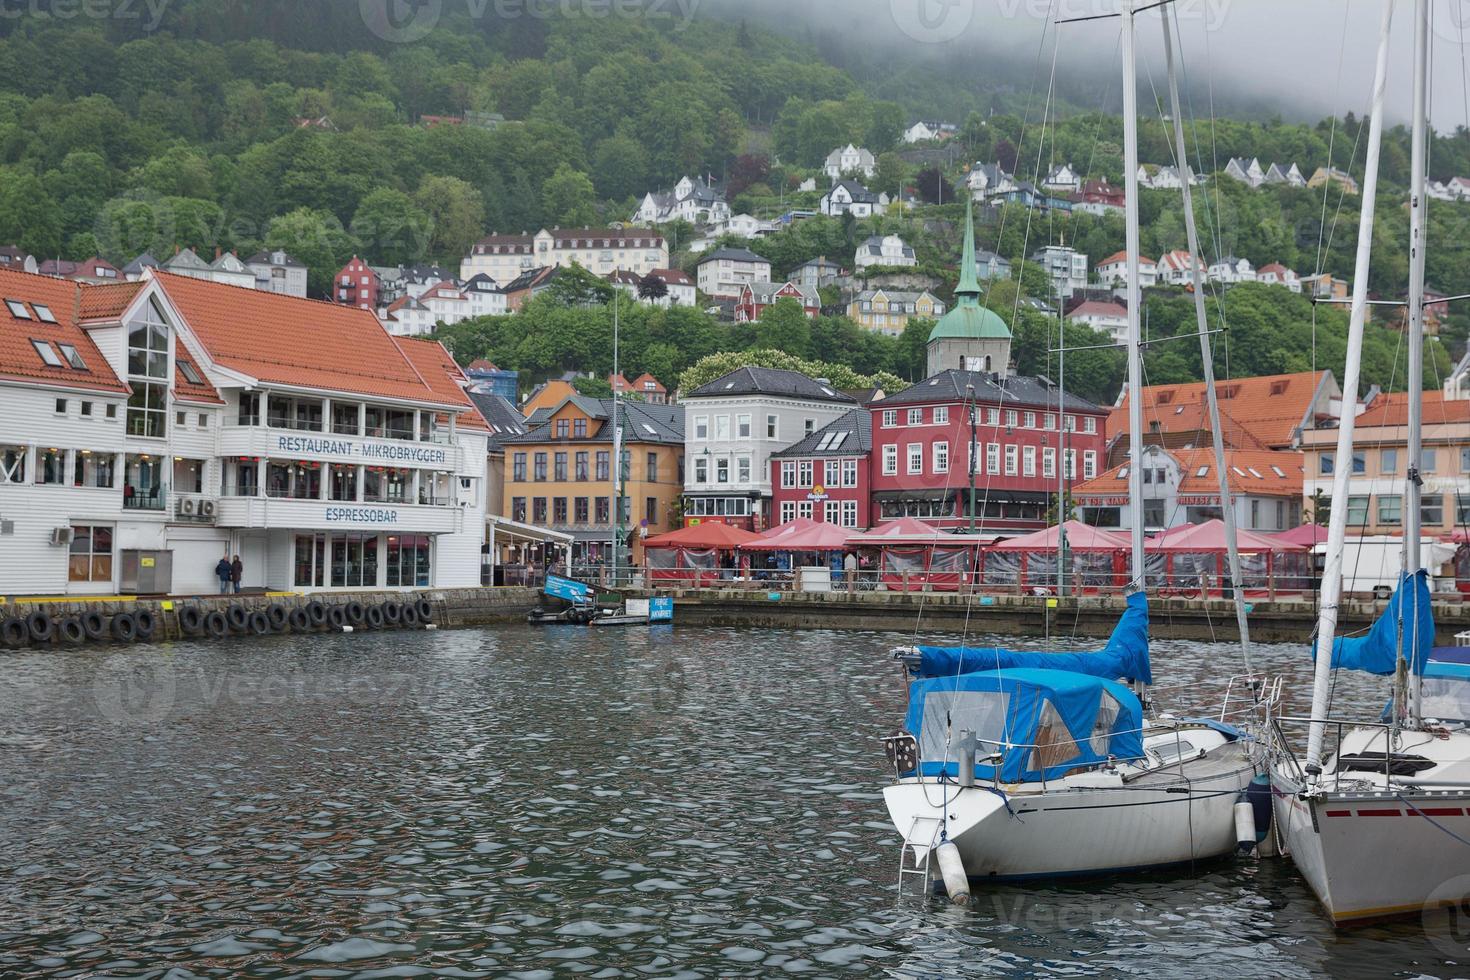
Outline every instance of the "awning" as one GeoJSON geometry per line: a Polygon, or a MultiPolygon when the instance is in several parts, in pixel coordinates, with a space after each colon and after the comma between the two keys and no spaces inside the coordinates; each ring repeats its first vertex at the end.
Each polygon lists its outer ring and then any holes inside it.
{"type": "Polygon", "coordinates": [[[895,491],[879,491],[872,494],[873,499],[880,502],[890,501],[940,503],[952,502],[959,491],[955,489],[938,491],[915,490],[895,491]]]}
{"type": "Polygon", "coordinates": [[[539,543],[550,543],[571,544],[575,537],[571,534],[557,531],[547,528],[518,522],[502,516],[487,515],[486,520],[487,529],[492,527],[496,535],[539,543]]]}

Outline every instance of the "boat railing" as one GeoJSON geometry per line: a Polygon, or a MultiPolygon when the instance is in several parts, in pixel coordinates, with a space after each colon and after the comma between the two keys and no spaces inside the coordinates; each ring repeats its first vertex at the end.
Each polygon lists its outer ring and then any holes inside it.
{"type": "MultiPolygon", "coordinates": [[[[1392,778],[1394,763],[1393,734],[1396,726],[1383,723],[1372,723],[1354,719],[1317,718],[1294,716],[1276,716],[1272,720],[1280,754],[1290,761],[1299,781],[1304,783],[1315,778],[1320,781],[1322,773],[1310,771],[1295,754],[1282,726],[1307,727],[1314,725],[1323,725],[1323,759],[1337,757],[1338,764],[1334,765],[1332,775],[1332,789],[1340,789],[1344,771],[1340,761],[1345,730],[1370,730],[1383,733],[1382,772],[1386,786],[1392,778]]],[[[1355,772],[1377,772],[1376,764],[1373,769],[1359,768],[1355,772]]]]}

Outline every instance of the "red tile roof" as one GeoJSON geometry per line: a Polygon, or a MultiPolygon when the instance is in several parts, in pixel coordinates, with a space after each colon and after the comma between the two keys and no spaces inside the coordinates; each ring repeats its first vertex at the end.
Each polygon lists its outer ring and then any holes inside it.
{"type": "Polygon", "coordinates": [[[1088,316],[1118,318],[1126,318],[1128,314],[1127,308],[1118,303],[1095,301],[1085,301],[1074,309],[1067,315],[1072,318],[1088,316]]]}
{"type": "Polygon", "coordinates": [[[466,408],[456,416],[456,425],[488,432],[490,427],[464,389],[468,380],[452,357],[440,342],[417,338],[395,337],[394,340],[427,386],[432,390],[436,401],[462,404],[466,408]]]}
{"type": "MultiPolygon", "coordinates": [[[[1357,418],[1356,425],[1360,427],[1407,426],[1408,400],[1406,393],[1398,392],[1380,395],[1357,418]]],[[[1429,425],[1470,421],[1470,400],[1446,400],[1442,391],[1428,391],[1423,394],[1421,405],[1423,423],[1429,425]]]]}
{"type": "Polygon", "coordinates": [[[650,373],[645,373],[632,383],[635,391],[641,392],[648,391],[652,391],[658,393],[667,393],[667,389],[654,377],[650,373]],[[650,382],[653,387],[646,387],[650,382]]]}
{"type": "MultiPolygon", "coordinates": [[[[1127,255],[1126,251],[1118,251],[1097,263],[1098,267],[1114,264],[1120,264],[1125,263],[1127,259],[1127,255]]],[[[1156,264],[1154,261],[1146,256],[1140,255],[1140,265],[1151,265],[1156,264]]]]}
{"type": "MultiPolygon", "coordinates": [[[[1217,382],[1217,388],[1227,444],[1238,445],[1247,440],[1269,447],[1285,448],[1292,444],[1296,429],[1303,421],[1327,372],[1321,371],[1260,377],[1217,382]]],[[[1208,432],[1209,426],[1203,405],[1207,405],[1203,381],[1183,384],[1152,386],[1144,389],[1143,416],[1148,433],[1208,432]]],[[[1129,397],[1126,393],[1121,403],[1109,416],[1106,432],[1109,440],[1127,432],[1129,397]]]]}
{"type": "Polygon", "coordinates": [[[34,318],[34,303],[49,307],[58,323],[45,323],[38,319],[25,320],[13,316],[7,305],[0,304],[0,377],[27,382],[126,394],[131,390],[115,373],[87,331],[78,325],[76,315],[88,287],[74,281],[0,268],[0,298],[23,302],[34,318]],[[55,344],[62,343],[74,346],[87,368],[80,370],[68,366],[50,367],[43,362],[32,343],[33,339],[51,344],[58,356],[65,361],[55,344]]]}
{"type": "Polygon", "coordinates": [[[145,284],[140,281],[90,285],[80,291],[80,301],[79,314],[82,321],[115,319],[121,316],[145,284]]]}
{"type": "Polygon", "coordinates": [[[650,274],[664,281],[666,285],[693,285],[693,282],[688,275],[680,270],[668,269],[653,269],[650,274]]]}
{"type": "Polygon", "coordinates": [[[175,342],[175,367],[173,391],[175,397],[185,401],[215,404],[225,404],[216,390],[206,379],[197,384],[189,381],[183,370],[184,363],[191,365],[200,378],[204,379],[204,374],[177,336],[175,342]]]}
{"type": "Polygon", "coordinates": [[[392,399],[464,403],[463,397],[445,398],[422,378],[412,362],[372,312],[355,307],[288,296],[159,272],[155,277],[213,362],[263,382],[392,399]]]}
{"type": "MultiPolygon", "coordinates": [[[[1300,497],[1303,489],[1304,467],[1303,456],[1298,452],[1227,450],[1226,457],[1232,492],[1241,494],[1300,497]]],[[[1181,476],[1178,492],[1183,495],[1218,496],[1218,476],[1212,448],[1167,451],[1179,463],[1181,476]]],[[[1096,477],[1072,488],[1075,497],[1120,496],[1129,493],[1125,466],[1113,466],[1096,477]]]]}

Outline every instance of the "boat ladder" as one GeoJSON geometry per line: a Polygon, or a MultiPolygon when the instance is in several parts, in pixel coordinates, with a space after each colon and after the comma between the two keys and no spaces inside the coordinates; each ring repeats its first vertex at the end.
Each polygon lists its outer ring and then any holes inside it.
{"type": "Polygon", "coordinates": [[[898,890],[901,899],[906,876],[918,876],[921,880],[921,895],[928,895],[932,877],[931,862],[943,822],[942,818],[925,816],[915,816],[901,846],[898,890]],[[920,849],[924,852],[921,858],[920,849]]]}

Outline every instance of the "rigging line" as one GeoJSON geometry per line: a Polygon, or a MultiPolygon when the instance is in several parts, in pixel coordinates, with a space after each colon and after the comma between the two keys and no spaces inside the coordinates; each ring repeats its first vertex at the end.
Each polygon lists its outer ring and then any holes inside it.
{"type": "MultiPolygon", "coordinates": [[[[1043,108],[1042,119],[1040,123],[1041,135],[1038,139],[1036,162],[1033,172],[1032,188],[1034,193],[1039,193],[1039,172],[1046,143],[1045,132],[1055,90],[1057,61],[1060,46],[1058,33],[1053,39],[1053,53],[1046,99],[1043,108]]],[[[1029,241],[1034,207],[1027,205],[1022,201],[1027,211],[1020,262],[1024,262],[1029,245],[1029,241]]],[[[1019,309],[1022,291],[1018,289],[1014,299],[1012,324],[1017,323],[1019,316],[1019,309]]]]}

